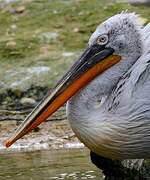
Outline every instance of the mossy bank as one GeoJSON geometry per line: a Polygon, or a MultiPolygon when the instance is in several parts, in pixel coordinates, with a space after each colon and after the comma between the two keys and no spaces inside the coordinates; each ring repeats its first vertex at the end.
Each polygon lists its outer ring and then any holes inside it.
{"type": "Polygon", "coordinates": [[[118,3],[113,1],[103,0],[57,0],[53,1],[47,0],[39,1],[41,0],[21,0],[19,1],[13,1],[9,4],[4,1],[0,1],[0,86],[1,104],[13,103],[10,99],[19,98],[23,96],[32,97],[37,100],[41,99],[42,95],[38,96],[40,91],[44,95],[46,90],[54,86],[59,77],[60,77],[86,46],[90,35],[95,29],[97,25],[109,17],[117,13],[127,9],[130,11],[141,14],[144,19],[149,20],[150,14],[149,7],[141,6],[134,7],[126,3],[118,3]]]}

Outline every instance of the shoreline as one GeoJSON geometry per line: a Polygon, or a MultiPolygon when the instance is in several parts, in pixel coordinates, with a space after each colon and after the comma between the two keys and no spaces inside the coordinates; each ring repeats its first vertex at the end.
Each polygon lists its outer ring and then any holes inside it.
{"type": "Polygon", "coordinates": [[[48,121],[44,123],[37,129],[31,132],[27,135],[20,139],[11,146],[12,147],[6,148],[3,144],[3,142],[13,133],[17,126],[15,121],[6,123],[7,122],[2,122],[1,125],[2,130],[0,134],[0,153],[3,152],[9,152],[16,151],[14,152],[21,151],[27,151],[44,150],[55,149],[53,150],[62,149],[81,148],[85,147],[77,138],[71,129],[67,120],[62,120],[60,121],[48,121]]]}

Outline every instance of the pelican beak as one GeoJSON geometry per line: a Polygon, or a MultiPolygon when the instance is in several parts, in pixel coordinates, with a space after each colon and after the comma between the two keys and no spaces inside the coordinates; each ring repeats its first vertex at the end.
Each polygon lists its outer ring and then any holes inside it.
{"type": "Polygon", "coordinates": [[[27,117],[18,128],[10,138],[4,142],[5,146],[8,147],[12,145],[13,143],[26,134],[35,128],[48,118],[51,115],[59,108],[66,103],[69,99],[89,82],[93,79],[98,75],[120,61],[121,57],[117,55],[113,55],[114,51],[112,48],[106,48],[103,46],[98,45],[94,45],[92,46],[87,48],[77,61],[76,61],[67,73],[62,77],[53,90],[52,93],[47,94],[46,96],[37,106],[27,117]]]}

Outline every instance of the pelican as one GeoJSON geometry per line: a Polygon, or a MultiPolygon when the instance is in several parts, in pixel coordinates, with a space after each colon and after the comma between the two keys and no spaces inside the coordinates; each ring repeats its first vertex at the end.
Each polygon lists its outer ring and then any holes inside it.
{"type": "Polygon", "coordinates": [[[74,132],[81,142],[85,144],[90,150],[96,154],[113,160],[117,159],[122,160],[127,159],[146,158],[150,158],[150,24],[142,26],[139,20],[139,16],[134,13],[122,12],[110,18],[98,26],[95,31],[90,37],[87,48],[66,74],[62,77],[53,90],[52,93],[48,93],[46,96],[29,115],[9,139],[5,141],[5,146],[8,147],[20,138],[36,127],[44,121],[60,107],[67,102],[67,116],[74,132]]]}

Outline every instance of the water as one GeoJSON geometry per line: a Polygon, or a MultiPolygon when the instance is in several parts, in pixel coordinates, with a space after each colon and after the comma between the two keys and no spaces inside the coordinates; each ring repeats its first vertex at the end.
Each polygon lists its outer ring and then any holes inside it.
{"type": "Polygon", "coordinates": [[[90,163],[89,156],[89,152],[85,149],[74,149],[72,150],[58,150],[46,151],[24,152],[6,152],[0,153],[0,180],[56,180],[54,179],[60,180],[64,180],[62,179],[69,180],[80,180],[85,179],[102,180],[102,175],[98,169],[93,165],[90,163]]]}

